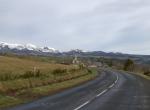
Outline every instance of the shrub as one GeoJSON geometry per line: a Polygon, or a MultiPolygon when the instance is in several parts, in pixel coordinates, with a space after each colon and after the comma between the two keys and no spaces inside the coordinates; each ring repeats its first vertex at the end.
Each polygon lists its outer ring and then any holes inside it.
{"type": "Polygon", "coordinates": [[[127,71],[132,71],[134,67],[134,63],[131,59],[127,59],[125,62],[124,66],[124,70],[127,71]]]}
{"type": "Polygon", "coordinates": [[[57,69],[53,70],[52,74],[55,75],[64,75],[64,73],[67,73],[67,69],[57,69]]]}
{"type": "Polygon", "coordinates": [[[92,73],[92,70],[88,69],[87,68],[88,73],[92,73]]]}
{"type": "Polygon", "coordinates": [[[144,75],[150,76],[150,71],[146,71],[145,70],[144,75]]]}
{"type": "Polygon", "coordinates": [[[21,76],[21,77],[26,79],[32,77],[34,77],[34,72],[32,71],[27,71],[22,75],[21,76]]]}
{"type": "Polygon", "coordinates": [[[43,74],[39,71],[41,70],[36,70],[35,72],[31,71],[27,71],[22,75],[20,75],[20,77],[25,79],[33,77],[41,77],[43,74]]]}
{"type": "Polygon", "coordinates": [[[37,70],[36,70],[34,74],[36,74],[33,76],[37,77],[39,77],[43,76],[43,75],[39,69],[37,70]]]}
{"type": "Polygon", "coordinates": [[[0,74],[0,80],[3,81],[12,80],[13,78],[11,74],[12,73],[4,73],[0,74]]]}
{"type": "Polygon", "coordinates": [[[39,71],[41,70],[36,70],[35,72],[31,71],[27,71],[23,74],[13,74],[15,73],[12,74],[11,72],[7,73],[1,73],[0,76],[0,81],[14,80],[16,79],[23,78],[25,79],[33,77],[40,77],[44,75],[39,71]]]}

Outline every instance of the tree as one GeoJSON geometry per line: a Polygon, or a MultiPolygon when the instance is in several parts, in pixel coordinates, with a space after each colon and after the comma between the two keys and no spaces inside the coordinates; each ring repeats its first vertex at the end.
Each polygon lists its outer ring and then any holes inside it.
{"type": "Polygon", "coordinates": [[[112,59],[109,59],[107,63],[109,67],[112,67],[113,66],[113,62],[112,59]]]}
{"type": "Polygon", "coordinates": [[[134,65],[134,61],[130,59],[127,59],[124,64],[124,70],[127,71],[133,71],[134,65]]]}

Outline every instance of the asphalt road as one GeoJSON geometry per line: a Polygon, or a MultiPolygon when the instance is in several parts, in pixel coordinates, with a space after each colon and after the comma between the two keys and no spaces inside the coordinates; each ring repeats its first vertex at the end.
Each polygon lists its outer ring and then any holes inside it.
{"type": "Polygon", "coordinates": [[[150,110],[150,81],[138,76],[129,74],[127,73],[123,73],[111,71],[105,71],[96,79],[80,86],[64,91],[58,94],[41,99],[28,104],[24,104],[7,110],[150,110]]]}

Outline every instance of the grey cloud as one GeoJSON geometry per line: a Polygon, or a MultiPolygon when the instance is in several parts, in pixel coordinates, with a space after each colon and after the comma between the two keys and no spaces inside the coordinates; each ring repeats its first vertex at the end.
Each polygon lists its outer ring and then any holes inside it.
{"type": "Polygon", "coordinates": [[[40,0],[0,0],[0,41],[25,43],[29,42],[38,45],[44,45],[51,46],[55,48],[63,50],[67,50],[73,48],[79,48],[87,50],[122,51],[133,53],[139,53],[141,48],[137,48],[134,52],[132,48],[137,47],[137,45],[141,45],[146,50],[149,48],[148,41],[150,38],[148,38],[150,25],[149,19],[150,19],[149,11],[150,2],[147,0],[127,0],[123,1],[119,0],[106,0],[108,1],[100,0],[40,0]],[[144,42],[145,46],[142,45],[144,42]]]}

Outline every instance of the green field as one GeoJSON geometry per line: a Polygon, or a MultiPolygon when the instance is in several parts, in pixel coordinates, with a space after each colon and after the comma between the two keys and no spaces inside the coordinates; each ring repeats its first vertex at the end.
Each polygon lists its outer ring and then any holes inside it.
{"type": "MultiPolygon", "coordinates": [[[[44,56],[41,61],[41,58],[36,57],[22,57],[20,58],[16,57],[0,56],[0,107],[5,107],[14,105],[31,101],[40,97],[52,94],[58,92],[67,88],[69,88],[94,78],[97,74],[95,70],[96,69],[90,69],[84,68],[82,69],[76,66],[72,65],[65,65],[51,62],[50,63],[50,58],[48,62],[44,56]]],[[[52,61],[56,61],[53,59],[51,59],[52,61]]]]}

